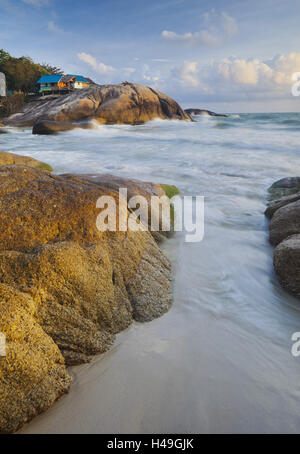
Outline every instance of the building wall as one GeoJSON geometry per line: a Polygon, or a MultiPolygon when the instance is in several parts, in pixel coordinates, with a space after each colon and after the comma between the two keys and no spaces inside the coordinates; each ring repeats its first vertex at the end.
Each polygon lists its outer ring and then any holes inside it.
{"type": "Polygon", "coordinates": [[[6,82],[5,75],[2,73],[0,73],[0,96],[6,96],[6,82]]]}

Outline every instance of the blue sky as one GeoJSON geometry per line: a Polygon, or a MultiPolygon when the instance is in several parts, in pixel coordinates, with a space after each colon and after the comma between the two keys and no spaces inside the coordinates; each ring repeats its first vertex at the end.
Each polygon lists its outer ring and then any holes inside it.
{"type": "Polygon", "coordinates": [[[126,0],[0,0],[0,46],[15,56],[28,55],[39,62],[47,62],[60,67],[67,73],[77,73],[89,76],[99,83],[114,83],[128,80],[152,86],[172,96],[185,107],[192,106],[221,111],[299,111],[300,98],[291,96],[292,75],[300,70],[300,0],[222,0],[126,0]]]}

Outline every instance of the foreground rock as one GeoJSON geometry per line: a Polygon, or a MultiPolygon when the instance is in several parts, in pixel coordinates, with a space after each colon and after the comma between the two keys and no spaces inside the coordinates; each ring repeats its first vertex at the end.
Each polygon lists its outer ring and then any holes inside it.
{"type": "Polygon", "coordinates": [[[79,122],[85,122],[93,119],[103,124],[139,124],[156,118],[185,120],[192,121],[191,117],[181,109],[181,107],[172,99],[166,95],[154,89],[136,84],[124,83],[117,85],[103,85],[76,91],[66,96],[47,100],[36,101],[29,104],[19,113],[11,116],[3,120],[3,123],[18,126],[32,126],[38,122],[48,120],[46,121],[76,123],[77,127],[79,122]]]}
{"type": "Polygon", "coordinates": [[[17,155],[12,153],[0,151],[0,165],[6,165],[10,164],[23,165],[47,171],[51,171],[53,170],[51,166],[43,162],[27,156],[17,155]]]}
{"type": "Polygon", "coordinates": [[[285,178],[273,184],[270,189],[271,195],[274,189],[280,189],[284,188],[293,189],[293,194],[271,201],[268,206],[265,212],[266,216],[270,218],[269,231],[270,229],[270,241],[272,245],[276,246],[274,253],[274,267],[280,283],[285,288],[296,296],[300,298],[300,192],[297,192],[300,178],[285,178]]]}
{"type": "Polygon", "coordinates": [[[188,108],[190,109],[185,109],[185,112],[189,115],[193,115],[195,116],[200,115],[205,116],[224,117],[228,117],[228,115],[224,114],[219,114],[208,110],[202,109],[192,108],[188,108]]]}
{"type": "MultiPolygon", "coordinates": [[[[117,192],[109,186],[109,180],[98,180],[96,184],[87,178],[73,176],[56,176],[40,170],[20,165],[2,165],[0,169],[0,212],[1,220],[0,241],[0,332],[6,334],[6,357],[0,357],[0,432],[13,432],[36,415],[45,410],[69,388],[71,380],[65,365],[88,362],[92,355],[106,351],[112,344],[115,334],[129,326],[133,320],[149,321],[164,314],[171,306],[171,274],[170,265],[149,232],[100,232],[95,225],[99,211],[96,207],[96,202],[100,195],[109,195],[115,198],[118,207],[117,192]]],[[[125,217],[130,214],[126,207],[125,217]]]]}

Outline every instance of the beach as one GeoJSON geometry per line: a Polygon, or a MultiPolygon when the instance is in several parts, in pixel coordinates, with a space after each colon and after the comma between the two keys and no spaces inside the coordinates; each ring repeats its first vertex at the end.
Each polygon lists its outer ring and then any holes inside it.
{"type": "Polygon", "coordinates": [[[291,353],[291,335],[300,329],[299,302],[281,288],[275,277],[272,264],[273,249],[268,241],[268,222],[264,215],[270,184],[283,177],[300,175],[299,145],[300,141],[300,114],[231,114],[228,118],[196,117],[197,123],[156,120],[137,126],[99,126],[92,130],[75,130],[55,136],[33,136],[29,128],[12,128],[0,138],[0,150],[34,157],[50,164],[56,173],[90,173],[103,172],[130,178],[177,185],[182,195],[205,196],[205,234],[202,242],[191,244],[185,242],[184,231],[163,242],[162,249],[172,262],[174,302],[171,310],[161,318],[145,324],[136,323],[126,331],[118,335],[116,342],[110,351],[93,359],[91,363],[70,368],[73,379],[70,393],[59,400],[52,408],[23,428],[20,433],[257,433],[298,433],[300,421],[298,406],[300,394],[299,378],[300,362],[291,353]]]}

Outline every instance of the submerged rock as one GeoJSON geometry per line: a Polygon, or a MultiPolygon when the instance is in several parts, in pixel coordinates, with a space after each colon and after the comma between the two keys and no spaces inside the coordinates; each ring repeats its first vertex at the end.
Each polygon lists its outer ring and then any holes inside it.
{"type": "Polygon", "coordinates": [[[10,164],[23,165],[30,167],[36,168],[42,170],[48,171],[52,171],[53,170],[51,166],[50,165],[43,162],[27,156],[24,156],[11,153],[2,151],[0,151],[0,165],[6,165],[10,164]]]}
{"type": "Polygon", "coordinates": [[[208,110],[195,108],[187,108],[189,109],[185,109],[185,112],[190,115],[205,115],[219,117],[228,117],[228,115],[224,114],[219,114],[208,110]]]}
{"type": "Polygon", "coordinates": [[[130,83],[123,83],[116,85],[102,85],[76,91],[68,95],[59,97],[54,99],[36,101],[29,104],[19,113],[11,116],[3,120],[5,124],[20,126],[31,126],[40,121],[71,122],[77,122],[88,121],[93,119],[103,124],[139,124],[156,118],[185,120],[192,121],[191,117],[181,109],[181,107],[172,99],[166,95],[149,87],[130,83]]]}
{"type": "MultiPolygon", "coordinates": [[[[170,264],[148,231],[138,232],[100,232],[95,223],[100,210],[96,208],[96,202],[100,195],[109,195],[115,198],[118,208],[118,196],[114,188],[109,187],[109,179],[96,184],[87,178],[73,176],[58,176],[33,168],[17,165],[1,165],[0,170],[0,211],[1,221],[0,242],[0,332],[6,335],[6,356],[0,357],[0,432],[13,432],[36,415],[45,410],[69,388],[71,379],[65,366],[89,361],[92,355],[106,351],[113,342],[115,334],[129,326],[133,320],[149,321],[164,314],[170,307],[172,301],[170,264]]],[[[146,192],[149,185],[141,186],[146,192]]],[[[126,209],[125,217],[131,213],[126,209]]]]}

